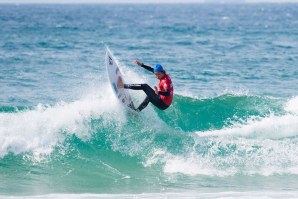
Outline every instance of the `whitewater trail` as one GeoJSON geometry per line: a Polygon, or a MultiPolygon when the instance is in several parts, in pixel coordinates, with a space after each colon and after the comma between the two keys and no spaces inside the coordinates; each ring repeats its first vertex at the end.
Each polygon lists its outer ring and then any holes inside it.
{"type": "Polygon", "coordinates": [[[298,118],[296,106],[298,102],[297,97],[287,100],[284,106],[285,110],[284,115],[277,115],[271,114],[266,117],[252,117],[247,120],[240,123],[236,122],[229,126],[217,130],[199,131],[186,135],[192,139],[194,143],[190,143],[183,154],[175,154],[162,147],[156,148],[150,155],[144,165],[148,166],[155,164],[164,164],[163,169],[165,173],[180,173],[193,176],[197,175],[216,176],[233,176],[238,174],[249,175],[257,175],[270,176],[276,174],[282,175],[287,174],[298,174],[298,159],[296,154],[298,153],[298,118]]]}

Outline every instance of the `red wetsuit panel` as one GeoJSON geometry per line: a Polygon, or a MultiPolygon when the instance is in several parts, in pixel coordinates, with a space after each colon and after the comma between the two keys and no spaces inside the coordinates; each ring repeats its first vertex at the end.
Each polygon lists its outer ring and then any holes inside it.
{"type": "Polygon", "coordinates": [[[170,75],[165,74],[163,78],[161,80],[160,78],[159,87],[159,91],[164,92],[166,92],[168,90],[170,91],[170,95],[168,96],[160,95],[161,100],[167,105],[170,106],[172,102],[173,98],[173,91],[174,91],[171,79],[169,76],[170,75]]]}

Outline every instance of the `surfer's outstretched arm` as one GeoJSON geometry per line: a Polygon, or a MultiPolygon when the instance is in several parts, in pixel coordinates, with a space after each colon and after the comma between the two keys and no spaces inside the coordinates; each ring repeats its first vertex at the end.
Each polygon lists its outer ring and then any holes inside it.
{"type": "Polygon", "coordinates": [[[142,63],[140,66],[153,73],[154,71],[154,69],[152,67],[145,65],[142,63]]]}
{"type": "Polygon", "coordinates": [[[138,60],[133,61],[138,65],[153,73],[154,73],[154,69],[150,66],[148,66],[142,63],[138,60]]]}

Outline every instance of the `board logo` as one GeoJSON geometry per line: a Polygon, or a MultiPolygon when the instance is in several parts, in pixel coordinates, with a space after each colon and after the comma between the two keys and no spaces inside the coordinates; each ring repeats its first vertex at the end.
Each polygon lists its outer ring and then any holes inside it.
{"type": "Polygon", "coordinates": [[[111,57],[109,56],[108,55],[109,59],[109,65],[113,65],[113,61],[111,57]]]}

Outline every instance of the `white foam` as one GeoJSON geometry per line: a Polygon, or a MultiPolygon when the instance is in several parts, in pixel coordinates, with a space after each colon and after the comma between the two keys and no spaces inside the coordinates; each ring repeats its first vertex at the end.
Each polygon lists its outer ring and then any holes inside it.
{"type": "Polygon", "coordinates": [[[11,152],[18,154],[30,151],[38,156],[40,154],[48,154],[52,152],[54,146],[64,141],[64,140],[68,134],[74,134],[83,140],[89,139],[90,135],[88,123],[92,117],[96,118],[105,113],[112,114],[117,112],[117,116],[112,119],[116,121],[121,121],[125,120],[125,115],[123,110],[109,87],[105,86],[100,89],[103,92],[92,93],[77,101],[69,103],[61,102],[53,106],[49,106],[40,104],[32,110],[28,110],[15,113],[0,113],[0,158],[11,152]]]}
{"type": "Polygon", "coordinates": [[[298,114],[298,96],[294,97],[288,101],[285,105],[285,110],[293,114],[298,114]]]}
{"type": "Polygon", "coordinates": [[[133,198],[148,199],[162,199],[166,198],[185,199],[185,198],[190,199],[202,198],[207,199],[237,199],[241,198],[246,199],[292,199],[297,198],[298,192],[296,191],[241,191],[237,192],[233,191],[224,191],[226,192],[218,191],[214,191],[209,192],[190,191],[184,192],[168,192],[152,193],[130,194],[131,193],[125,194],[93,194],[89,193],[79,194],[51,194],[45,195],[23,196],[0,196],[1,198],[6,199],[6,198],[13,199],[17,199],[21,198],[28,199],[26,198],[32,199],[30,198],[37,199],[53,199],[51,198],[60,199],[68,198],[73,199],[79,199],[83,198],[90,199],[102,198],[117,199],[129,199],[133,198]]]}
{"type": "Polygon", "coordinates": [[[188,152],[181,154],[173,154],[164,149],[155,149],[144,165],[149,166],[153,164],[162,164],[164,172],[172,174],[176,173],[180,173],[193,176],[197,175],[216,176],[224,177],[225,176],[233,176],[237,174],[248,175],[254,175],[256,174],[266,176],[277,174],[283,175],[286,174],[298,174],[298,159],[297,155],[298,151],[298,139],[271,140],[269,139],[261,140],[242,138],[220,137],[212,137],[205,140],[195,136],[193,138],[196,143],[187,150],[188,152]]]}
{"type": "Polygon", "coordinates": [[[165,173],[181,173],[187,175],[228,176],[232,176],[237,174],[252,175],[257,174],[267,176],[277,174],[283,175],[286,174],[298,174],[298,115],[292,113],[296,111],[297,98],[293,98],[286,103],[285,109],[292,112],[287,112],[283,115],[276,115],[272,114],[265,118],[253,117],[246,121],[236,123],[229,127],[217,130],[211,130],[203,132],[197,132],[191,135],[184,135],[192,138],[195,143],[185,147],[185,153],[181,154],[174,154],[163,148],[159,148],[155,149],[145,162],[145,166],[149,166],[153,164],[162,164],[165,173]]]}
{"type": "Polygon", "coordinates": [[[202,132],[197,132],[197,135],[201,137],[212,136],[242,136],[246,137],[265,138],[277,139],[289,137],[296,136],[298,135],[298,116],[296,115],[289,114],[281,116],[277,116],[273,114],[265,118],[251,117],[245,124],[237,123],[230,127],[228,127],[218,130],[213,130],[202,132]]]}
{"type": "Polygon", "coordinates": [[[239,136],[255,138],[259,139],[264,138],[277,139],[298,136],[298,97],[294,97],[285,103],[285,108],[286,113],[283,115],[276,115],[272,113],[267,117],[263,118],[259,117],[252,117],[245,121],[235,123],[231,126],[226,127],[218,130],[212,130],[201,132],[197,132],[197,135],[201,137],[218,136],[239,136]]]}

